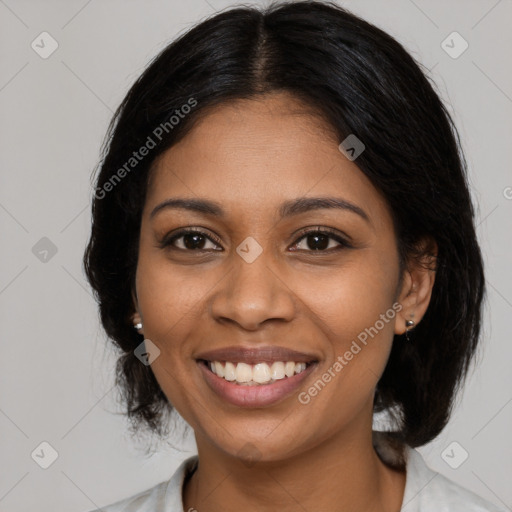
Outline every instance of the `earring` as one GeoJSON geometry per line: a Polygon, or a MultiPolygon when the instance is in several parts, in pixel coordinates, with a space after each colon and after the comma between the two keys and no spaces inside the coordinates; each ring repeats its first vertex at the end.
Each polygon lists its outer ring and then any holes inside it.
{"type": "Polygon", "coordinates": [[[415,324],[416,323],[412,320],[406,320],[405,323],[406,328],[405,335],[407,341],[410,341],[409,334],[409,328],[413,327],[415,324]]]}
{"type": "Polygon", "coordinates": [[[143,324],[140,321],[139,323],[135,323],[134,326],[135,329],[138,330],[142,329],[143,324]]]}

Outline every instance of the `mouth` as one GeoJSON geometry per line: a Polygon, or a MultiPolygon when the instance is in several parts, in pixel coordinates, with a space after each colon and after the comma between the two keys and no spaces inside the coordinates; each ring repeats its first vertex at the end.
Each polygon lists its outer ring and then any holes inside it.
{"type": "Polygon", "coordinates": [[[271,347],[260,349],[245,349],[236,347],[214,351],[201,355],[196,361],[203,376],[210,389],[219,397],[235,406],[247,408],[263,407],[273,405],[283,400],[295,391],[299,386],[314,370],[318,363],[318,359],[314,356],[276,347],[271,347]]]}
{"type": "Polygon", "coordinates": [[[285,361],[276,361],[270,365],[264,361],[253,365],[242,362],[218,361],[198,360],[204,365],[215,375],[229,382],[243,386],[258,386],[271,384],[278,381],[289,378],[302,373],[311,365],[315,363],[315,360],[308,363],[303,362],[285,361]]]}

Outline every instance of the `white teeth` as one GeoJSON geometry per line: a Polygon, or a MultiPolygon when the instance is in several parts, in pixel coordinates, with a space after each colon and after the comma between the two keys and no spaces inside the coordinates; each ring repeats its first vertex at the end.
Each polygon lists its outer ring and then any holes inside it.
{"type": "Polygon", "coordinates": [[[236,381],[241,383],[248,382],[252,380],[252,370],[251,366],[245,363],[238,363],[236,367],[236,381]]]}
{"type": "Polygon", "coordinates": [[[214,373],[221,377],[224,377],[224,369],[223,365],[219,362],[218,361],[214,362],[214,373]]]}
{"type": "Polygon", "coordinates": [[[229,381],[234,381],[236,378],[235,371],[235,367],[233,363],[227,362],[225,363],[224,372],[224,378],[229,381]]]}
{"type": "Polygon", "coordinates": [[[291,377],[294,375],[295,371],[295,363],[293,362],[287,362],[285,365],[285,373],[287,377],[291,377]]]}
{"type": "Polygon", "coordinates": [[[300,373],[306,369],[306,364],[304,363],[297,363],[295,366],[295,374],[296,374],[300,373]]]}
{"type": "Polygon", "coordinates": [[[264,363],[259,363],[254,366],[252,370],[252,380],[258,383],[263,383],[270,382],[271,378],[271,373],[268,364],[264,363]]]}
{"type": "Polygon", "coordinates": [[[210,361],[208,366],[212,372],[228,381],[235,381],[243,385],[250,385],[265,384],[279,380],[298,374],[304,371],[307,366],[305,362],[297,363],[292,361],[284,362],[275,362],[270,366],[264,362],[253,365],[241,362],[237,363],[227,362],[223,363],[219,361],[210,361]]]}
{"type": "Polygon", "coordinates": [[[275,362],[272,364],[271,371],[271,375],[272,379],[277,380],[283,379],[285,376],[285,366],[283,362],[275,362]]]}

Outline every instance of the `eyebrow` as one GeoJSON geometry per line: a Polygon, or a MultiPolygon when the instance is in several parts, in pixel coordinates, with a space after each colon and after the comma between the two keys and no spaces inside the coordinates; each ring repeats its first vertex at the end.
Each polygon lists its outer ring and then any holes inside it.
{"type": "MultiPolygon", "coordinates": [[[[335,209],[348,211],[356,214],[371,224],[368,214],[360,207],[344,199],[333,197],[304,197],[284,202],[279,209],[279,214],[281,219],[311,211],[321,209],[335,209]]],[[[183,209],[218,217],[225,218],[225,212],[220,204],[211,200],[190,198],[171,198],[164,201],[155,207],[150,214],[150,219],[154,217],[157,213],[165,209],[183,209]]]]}

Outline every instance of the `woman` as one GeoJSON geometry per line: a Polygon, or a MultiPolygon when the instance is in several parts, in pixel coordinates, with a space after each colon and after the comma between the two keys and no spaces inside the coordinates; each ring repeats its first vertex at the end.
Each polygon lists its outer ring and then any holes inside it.
{"type": "Polygon", "coordinates": [[[488,511],[498,509],[429,469],[415,448],[433,440],[446,425],[457,386],[462,382],[478,343],[485,281],[476,237],[464,159],[452,120],[419,66],[397,41],[377,28],[332,3],[298,2],[276,4],[268,9],[234,8],[205,20],[166,48],[137,80],[114,116],[96,185],[92,233],[84,259],[88,278],[98,297],[103,327],[123,352],[118,363],[118,374],[134,431],[145,427],[163,437],[169,435],[169,413],[175,409],[194,430],[199,456],[188,458],[168,481],[108,507],[106,511],[314,510],[319,511],[488,511]],[[371,431],[376,412],[387,415],[388,432],[371,431]]]}

